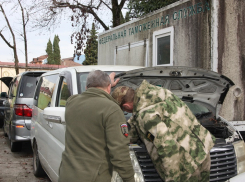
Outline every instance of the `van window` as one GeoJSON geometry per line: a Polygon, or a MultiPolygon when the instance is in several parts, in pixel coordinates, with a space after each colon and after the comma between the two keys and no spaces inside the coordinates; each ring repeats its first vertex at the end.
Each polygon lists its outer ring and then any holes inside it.
{"type": "Polygon", "coordinates": [[[37,107],[43,110],[45,108],[50,106],[53,94],[53,93],[56,83],[58,76],[58,74],[53,75],[47,76],[42,77],[41,84],[41,86],[38,95],[38,102],[37,107]]]}
{"type": "Polygon", "coordinates": [[[66,102],[67,100],[71,95],[67,85],[67,82],[65,78],[64,77],[61,85],[60,92],[60,93],[58,101],[58,107],[64,107],[66,106],[66,102]]]}
{"type": "Polygon", "coordinates": [[[10,93],[9,98],[16,97],[17,93],[18,85],[19,85],[20,77],[16,77],[14,80],[14,81],[11,86],[10,91],[10,93]]]}
{"type": "MultiPolygon", "coordinates": [[[[87,77],[89,73],[82,72],[84,73],[78,73],[77,75],[78,83],[77,81],[78,86],[77,84],[78,89],[78,93],[80,94],[86,90],[86,83],[87,77]]],[[[113,72],[111,71],[107,71],[106,72],[108,75],[113,72]]],[[[122,73],[118,71],[117,71],[113,71],[117,74],[122,73]]]]}
{"type": "Polygon", "coordinates": [[[19,92],[19,97],[24,98],[33,98],[34,93],[36,85],[37,77],[38,76],[32,75],[25,75],[23,76],[22,76],[19,92]]]}
{"type": "Polygon", "coordinates": [[[86,81],[88,74],[89,73],[80,73],[78,76],[78,89],[79,93],[81,93],[85,91],[86,89],[86,81]]]}

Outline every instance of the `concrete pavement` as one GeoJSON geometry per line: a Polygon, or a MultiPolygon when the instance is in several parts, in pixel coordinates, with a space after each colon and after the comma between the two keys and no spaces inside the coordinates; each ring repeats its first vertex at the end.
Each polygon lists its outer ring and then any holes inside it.
{"type": "Polygon", "coordinates": [[[30,142],[24,143],[23,147],[21,152],[12,153],[10,150],[10,143],[7,137],[4,137],[3,131],[1,127],[0,130],[0,182],[50,182],[50,180],[47,176],[43,178],[36,178],[33,174],[33,153],[32,151],[30,142]]]}

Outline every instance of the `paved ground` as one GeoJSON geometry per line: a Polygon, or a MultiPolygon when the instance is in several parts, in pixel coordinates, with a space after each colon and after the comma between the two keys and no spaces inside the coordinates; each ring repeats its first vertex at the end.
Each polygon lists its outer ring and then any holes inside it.
{"type": "Polygon", "coordinates": [[[33,174],[33,155],[31,147],[31,145],[29,142],[24,144],[21,152],[12,153],[10,150],[10,143],[8,139],[9,138],[4,137],[2,128],[0,128],[0,182],[50,182],[50,181],[48,177],[40,178],[36,178],[33,174]]]}

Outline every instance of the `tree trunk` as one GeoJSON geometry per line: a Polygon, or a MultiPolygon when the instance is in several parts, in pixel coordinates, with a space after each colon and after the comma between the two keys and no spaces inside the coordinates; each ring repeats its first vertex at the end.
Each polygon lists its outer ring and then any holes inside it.
{"type": "Polygon", "coordinates": [[[120,25],[120,17],[121,9],[120,9],[118,4],[118,0],[112,0],[112,14],[113,18],[112,16],[113,22],[113,27],[115,27],[119,25],[120,25]]]}
{"type": "Polygon", "coordinates": [[[19,62],[17,53],[16,44],[14,44],[14,50],[13,48],[14,52],[14,56],[15,62],[14,60],[15,66],[16,75],[19,74],[19,69],[18,64],[19,62]]]}
{"type": "Polygon", "coordinates": [[[24,42],[25,52],[25,57],[26,69],[27,71],[28,63],[28,57],[27,46],[27,42],[26,29],[26,25],[29,19],[28,18],[28,13],[27,15],[27,19],[25,22],[25,17],[24,15],[25,13],[21,3],[20,0],[18,0],[19,4],[21,8],[22,14],[22,19],[23,33],[24,42]]]}

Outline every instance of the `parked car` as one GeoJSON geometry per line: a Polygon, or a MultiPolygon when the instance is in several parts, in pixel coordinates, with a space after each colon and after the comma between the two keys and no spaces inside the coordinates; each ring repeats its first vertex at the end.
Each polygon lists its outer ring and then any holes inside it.
{"type": "MultiPolygon", "coordinates": [[[[220,107],[224,100],[230,86],[234,85],[231,80],[217,73],[205,70],[185,67],[162,67],[142,68],[136,67],[110,66],[83,66],[81,67],[73,67],[47,72],[41,76],[35,91],[34,98],[33,114],[31,125],[31,139],[34,155],[33,159],[34,173],[37,176],[41,176],[46,172],[52,181],[58,181],[58,174],[62,153],[65,147],[65,132],[66,128],[65,121],[65,107],[66,101],[72,94],[79,94],[85,91],[86,79],[89,72],[94,69],[99,69],[109,73],[113,71],[117,73],[120,80],[117,86],[126,85],[136,89],[144,79],[152,84],[169,89],[187,104],[203,126],[209,130],[216,138],[216,145],[210,150],[211,158],[211,170],[210,181],[225,181],[245,171],[245,146],[240,133],[223,118],[218,115],[220,107]]],[[[139,141],[129,145],[131,159],[135,172],[135,179],[140,182],[147,181],[162,181],[155,169],[143,143],[139,141]]],[[[118,182],[122,180],[116,172],[113,172],[112,182],[118,182]]],[[[130,113],[124,113],[127,120],[130,116],[130,113]]]]}
{"type": "Polygon", "coordinates": [[[30,141],[30,129],[32,113],[33,95],[36,87],[37,79],[40,75],[45,72],[38,72],[28,71],[19,74],[14,77],[4,77],[0,78],[1,82],[2,81],[8,86],[9,90],[8,97],[3,103],[5,105],[4,116],[3,130],[5,136],[8,136],[11,144],[11,152],[19,152],[22,148],[22,142],[26,141],[30,141]]]}
{"type": "Polygon", "coordinates": [[[0,128],[4,127],[3,126],[4,120],[4,114],[6,107],[5,106],[5,102],[7,99],[7,93],[5,92],[1,92],[0,97],[0,128]]]}

